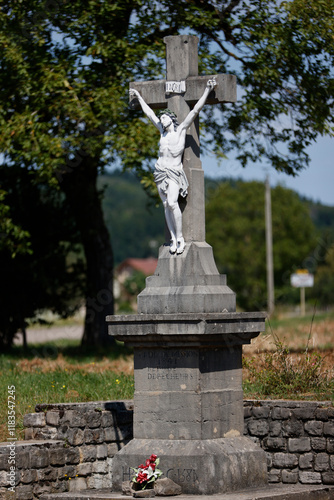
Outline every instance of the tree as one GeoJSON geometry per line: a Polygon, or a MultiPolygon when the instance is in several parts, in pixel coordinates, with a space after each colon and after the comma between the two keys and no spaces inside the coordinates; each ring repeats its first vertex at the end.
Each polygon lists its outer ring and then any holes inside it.
{"type": "MultiPolygon", "coordinates": [[[[228,284],[237,294],[237,302],[240,307],[246,309],[266,309],[266,265],[264,195],[265,191],[264,184],[255,181],[247,183],[240,181],[233,183],[223,182],[215,189],[209,193],[206,208],[207,241],[212,245],[217,265],[220,271],[228,276],[228,284]]],[[[273,236],[274,276],[276,295],[283,301],[289,301],[290,287],[289,280],[291,275],[301,264],[315,247],[316,238],[316,232],[305,205],[293,191],[278,186],[272,190],[272,214],[273,236]]]]}
{"type": "Polygon", "coordinates": [[[211,73],[232,72],[237,74],[242,91],[238,104],[221,106],[221,113],[208,109],[203,114],[202,125],[208,135],[202,146],[213,149],[220,156],[238,148],[237,157],[244,166],[250,160],[265,158],[276,168],[293,174],[307,163],[306,147],[320,134],[333,132],[333,24],[331,0],[294,0],[287,2],[268,0],[233,0],[220,2],[197,0],[163,0],[159,2],[144,0],[121,0],[110,2],[98,0],[48,0],[44,3],[39,0],[3,0],[0,13],[2,29],[0,36],[0,122],[2,131],[0,145],[4,162],[28,170],[30,182],[46,181],[63,192],[80,233],[86,260],[86,298],[87,312],[83,341],[92,345],[106,339],[105,315],[114,312],[111,286],[113,253],[101,210],[101,194],[96,186],[97,175],[108,162],[121,161],[124,167],[136,169],[144,177],[143,184],[149,191],[153,185],[150,161],[156,154],[155,131],[136,113],[127,109],[127,89],[129,80],[151,78],[162,75],[164,47],[162,36],[189,32],[200,35],[200,71],[211,73]]]}
{"type": "Polygon", "coordinates": [[[73,218],[64,202],[64,196],[60,191],[56,191],[46,183],[34,184],[29,181],[29,174],[26,170],[13,166],[9,167],[1,166],[0,171],[3,186],[7,191],[6,201],[11,205],[10,219],[12,227],[26,227],[25,235],[29,235],[29,246],[24,246],[21,239],[17,240],[16,236],[11,233],[3,240],[8,243],[0,248],[1,274],[0,299],[0,347],[1,351],[9,348],[18,329],[25,330],[27,318],[33,318],[41,309],[47,309],[64,317],[72,315],[82,302],[85,267],[79,235],[73,218]]]}

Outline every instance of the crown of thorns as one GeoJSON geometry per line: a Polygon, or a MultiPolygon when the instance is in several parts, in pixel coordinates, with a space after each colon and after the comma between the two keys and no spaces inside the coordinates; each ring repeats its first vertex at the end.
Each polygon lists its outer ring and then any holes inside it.
{"type": "Polygon", "coordinates": [[[165,114],[171,117],[172,118],[178,119],[177,118],[177,117],[175,113],[169,109],[167,107],[167,109],[159,111],[157,114],[158,118],[160,119],[161,116],[165,114]]]}

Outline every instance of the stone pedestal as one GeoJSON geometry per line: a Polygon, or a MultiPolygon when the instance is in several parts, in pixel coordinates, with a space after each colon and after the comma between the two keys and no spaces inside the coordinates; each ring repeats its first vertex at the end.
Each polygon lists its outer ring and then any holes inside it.
{"type": "Polygon", "coordinates": [[[215,264],[212,249],[206,242],[192,241],[186,245],[184,253],[180,255],[170,255],[169,246],[164,246],[160,248],[158,263],[154,276],[147,277],[146,288],[138,296],[138,312],[145,314],[157,314],[194,313],[231,312],[236,310],[236,300],[235,293],[226,285],[226,275],[220,275],[215,264]]]}
{"type": "Polygon", "coordinates": [[[165,475],[180,485],[184,494],[215,494],[264,485],[268,479],[265,452],[243,435],[242,350],[242,346],[264,329],[265,313],[201,312],[202,313],[148,314],[108,317],[109,332],[117,338],[134,347],[135,386],[134,439],[113,458],[113,489],[120,490],[122,481],[132,478],[130,467],[136,467],[153,453],[160,457],[160,467],[165,475]]]}

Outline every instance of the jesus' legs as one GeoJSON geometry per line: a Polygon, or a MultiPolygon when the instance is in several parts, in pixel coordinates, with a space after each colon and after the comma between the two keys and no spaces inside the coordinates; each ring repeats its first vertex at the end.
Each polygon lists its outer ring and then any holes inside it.
{"type": "Polygon", "coordinates": [[[173,236],[172,238],[171,253],[175,253],[180,254],[184,251],[185,244],[182,232],[182,214],[178,202],[179,192],[179,188],[178,184],[170,180],[168,188],[167,196],[167,200],[168,210],[170,211],[171,217],[173,221],[173,225],[175,229],[176,241],[173,241],[173,236]]]}

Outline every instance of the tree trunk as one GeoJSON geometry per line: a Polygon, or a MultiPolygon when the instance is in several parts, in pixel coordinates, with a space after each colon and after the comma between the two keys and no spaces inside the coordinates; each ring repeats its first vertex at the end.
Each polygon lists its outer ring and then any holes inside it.
{"type": "Polygon", "coordinates": [[[97,189],[98,158],[93,158],[89,156],[82,157],[77,155],[70,168],[66,168],[59,177],[60,186],[65,194],[80,231],[86,259],[86,312],[82,344],[94,346],[110,344],[114,341],[107,333],[106,316],[114,313],[113,286],[113,254],[108,232],[104,220],[101,203],[101,194],[97,189]]]}

